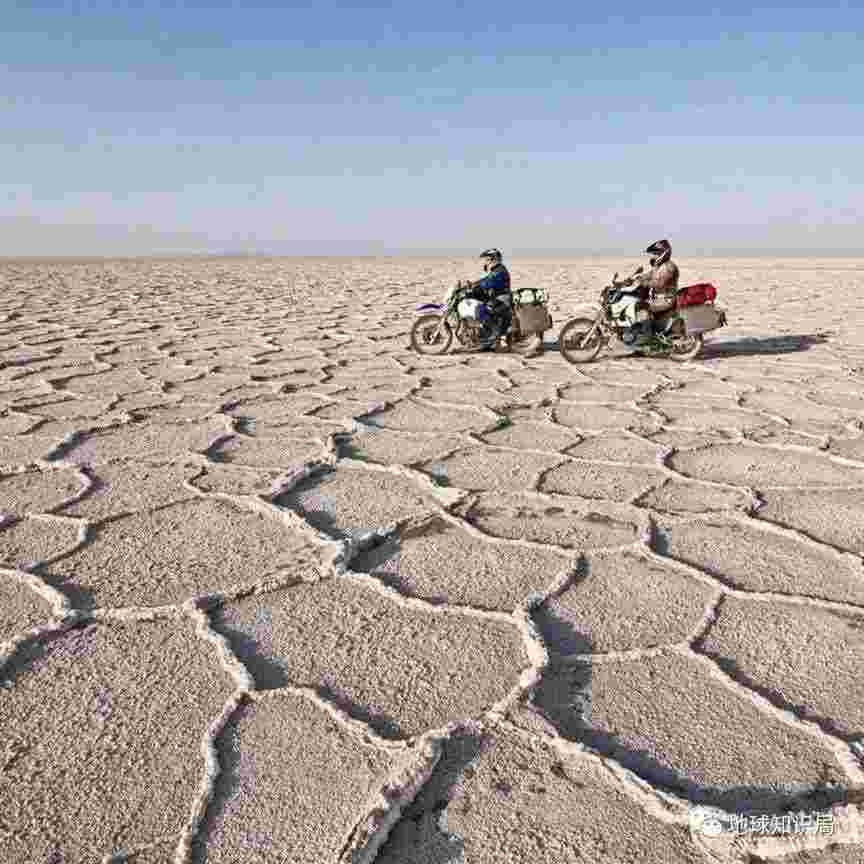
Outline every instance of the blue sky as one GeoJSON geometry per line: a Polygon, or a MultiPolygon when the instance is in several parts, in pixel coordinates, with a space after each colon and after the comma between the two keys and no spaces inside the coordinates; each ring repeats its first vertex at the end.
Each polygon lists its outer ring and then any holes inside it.
{"type": "Polygon", "coordinates": [[[249,251],[291,255],[473,252],[494,244],[511,254],[637,253],[652,240],[668,235],[678,254],[856,254],[861,248],[864,211],[864,6],[849,4],[756,6],[734,2],[696,12],[697,3],[489,3],[312,4],[103,2],[64,4],[0,0],[0,255],[93,255],[249,251]]]}

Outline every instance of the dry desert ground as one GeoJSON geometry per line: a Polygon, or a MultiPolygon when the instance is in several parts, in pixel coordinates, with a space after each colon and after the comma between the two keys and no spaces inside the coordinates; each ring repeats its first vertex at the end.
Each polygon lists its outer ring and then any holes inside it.
{"type": "Polygon", "coordinates": [[[418,357],[407,344],[415,303],[438,299],[455,279],[479,275],[476,259],[230,259],[0,262],[0,863],[295,864],[688,864],[761,861],[861,864],[864,854],[864,260],[679,259],[683,282],[713,281],[730,325],[709,335],[703,358],[688,364],[616,354],[580,368],[566,364],[555,348],[556,331],[578,305],[592,301],[613,270],[628,272],[640,259],[527,259],[509,261],[515,285],[549,287],[554,326],[538,359],[503,353],[418,357]]]}

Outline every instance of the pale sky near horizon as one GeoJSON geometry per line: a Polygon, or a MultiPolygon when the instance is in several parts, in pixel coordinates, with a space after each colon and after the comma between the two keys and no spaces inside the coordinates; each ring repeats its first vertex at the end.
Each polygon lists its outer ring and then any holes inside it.
{"type": "Polygon", "coordinates": [[[473,253],[494,244],[509,254],[638,254],[650,241],[668,236],[678,256],[740,254],[861,254],[864,213],[864,56],[864,6],[849,3],[752,5],[732,0],[720,10],[694,11],[695,2],[509,4],[440,2],[432,4],[123,2],[59,3],[1,1],[0,255],[114,255],[246,252],[293,255],[473,253]]]}

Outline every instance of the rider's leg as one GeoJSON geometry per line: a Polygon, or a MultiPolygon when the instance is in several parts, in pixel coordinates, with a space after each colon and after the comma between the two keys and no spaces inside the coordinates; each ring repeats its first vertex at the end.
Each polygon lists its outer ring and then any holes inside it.
{"type": "Polygon", "coordinates": [[[638,301],[627,308],[628,318],[630,322],[630,333],[632,337],[632,344],[639,345],[643,345],[650,341],[653,335],[653,328],[649,309],[644,306],[645,305],[638,301]]]}
{"type": "Polygon", "coordinates": [[[490,308],[491,304],[488,304],[483,307],[481,314],[482,327],[481,334],[481,344],[484,350],[490,350],[495,347],[500,337],[501,330],[496,318],[494,307],[490,308]]]}
{"type": "Polygon", "coordinates": [[[639,299],[632,295],[625,295],[613,308],[613,312],[615,316],[623,320],[627,325],[627,329],[624,334],[624,340],[626,344],[632,344],[639,339],[643,338],[644,331],[639,316],[639,299]]]}
{"type": "Polygon", "coordinates": [[[510,328],[512,315],[511,306],[508,295],[492,297],[489,301],[490,314],[492,319],[498,327],[499,331],[503,334],[510,328]]]}

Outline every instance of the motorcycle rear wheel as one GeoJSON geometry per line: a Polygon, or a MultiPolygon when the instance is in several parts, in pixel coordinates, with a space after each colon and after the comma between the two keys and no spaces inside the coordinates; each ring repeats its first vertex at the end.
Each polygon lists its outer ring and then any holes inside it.
{"type": "Polygon", "coordinates": [[[602,332],[598,327],[588,343],[579,345],[595,324],[594,320],[587,318],[574,318],[564,324],[559,335],[559,350],[566,361],[572,364],[588,363],[594,360],[601,349],[603,344],[602,332]]]}
{"type": "Polygon", "coordinates": [[[411,344],[415,351],[422,355],[430,355],[434,356],[446,354],[452,344],[453,332],[447,321],[442,321],[441,315],[429,314],[419,317],[413,324],[410,335],[411,344]],[[435,335],[440,323],[440,328],[436,340],[435,335]]]}
{"type": "Polygon", "coordinates": [[[668,354],[669,359],[679,362],[687,362],[696,358],[702,351],[704,340],[702,334],[688,335],[684,331],[683,321],[674,323],[670,336],[671,348],[668,354]]]}
{"type": "Polygon", "coordinates": [[[703,346],[703,337],[700,333],[699,335],[685,337],[679,340],[675,340],[669,354],[669,358],[678,362],[686,362],[695,359],[701,353],[703,346]]]}

